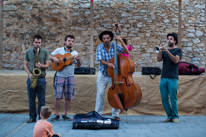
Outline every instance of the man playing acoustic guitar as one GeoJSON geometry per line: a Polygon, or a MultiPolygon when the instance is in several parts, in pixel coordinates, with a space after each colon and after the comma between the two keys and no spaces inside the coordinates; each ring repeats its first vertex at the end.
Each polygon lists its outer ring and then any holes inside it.
{"type": "Polygon", "coordinates": [[[71,99],[73,99],[74,98],[75,90],[74,68],[75,64],[76,64],[77,68],[81,66],[80,58],[75,50],[72,49],[74,40],[74,36],[72,35],[67,35],[65,38],[64,47],[58,48],[49,55],[50,60],[57,64],[60,63],[60,60],[56,57],[53,56],[57,54],[63,55],[67,53],[69,53],[73,56],[75,56],[73,60],[73,61],[72,65],[68,65],[62,70],[61,71],[57,71],[57,74],[55,80],[55,103],[54,101],[55,107],[55,117],[51,119],[51,121],[55,121],[59,120],[60,116],[59,115],[59,111],[61,104],[61,100],[63,97],[63,93],[64,91],[65,98],[64,107],[64,111],[62,117],[65,120],[71,121],[72,120],[69,116],[68,118],[67,113],[70,105],[71,99]]]}

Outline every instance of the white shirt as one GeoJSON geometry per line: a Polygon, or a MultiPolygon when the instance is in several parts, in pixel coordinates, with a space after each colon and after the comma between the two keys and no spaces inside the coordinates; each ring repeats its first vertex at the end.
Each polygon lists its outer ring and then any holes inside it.
{"type": "MultiPolygon", "coordinates": [[[[57,71],[57,76],[62,77],[69,77],[74,76],[74,68],[76,63],[77,63],[76,59],[74,59],[74,61],[72,65],[68,66],[67,66],[61,71],[57,71]]],[[[65,48],[66,47],[60,47],[62,48],[58,48],[50,54],[53,56],[57,54],[64,55],[65,53],[69,53],[73,55],[72,56],[76,55],[79,53],[77,52],[74,50],[73,49],[70,53],[70,51],[66,51],[65,48]]]]}

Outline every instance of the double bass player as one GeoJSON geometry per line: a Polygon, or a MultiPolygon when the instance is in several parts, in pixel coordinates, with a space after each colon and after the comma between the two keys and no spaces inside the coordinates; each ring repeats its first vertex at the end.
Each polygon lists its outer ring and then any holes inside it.
{"type": "MultiPolygon", "coordinates": [[[[119,35],[117,35],[114,37],[113,33],[110,31],[103,31],[99,36],[99,38],[103,43],[98,46],[96,52],[96,60],[99,61],[99,70],[96,83],[97,85],[97,91],[96,102],[95,111],[102,115],[104,108],[104,96],[107,85],[108,83],[111,88],[112,82],[112,78],[108,75],[107,70],[107,66],[111,68],[115,68],[114,64],[108,62],[114,57],[115,52],[114,51],[114,43],[110,42],[114,39],[113,38],[121,42],[122,46],[122,47],[119,45],[117,45],[117,51],[120,53],[129,54],[128,48],[127,47],[124,43],[122,39],[119,35]]],[[[119,114],[120,110],[118,109],[112,108],[112,115],[114,118],[115,119],[120,121],[119,114]]]]}

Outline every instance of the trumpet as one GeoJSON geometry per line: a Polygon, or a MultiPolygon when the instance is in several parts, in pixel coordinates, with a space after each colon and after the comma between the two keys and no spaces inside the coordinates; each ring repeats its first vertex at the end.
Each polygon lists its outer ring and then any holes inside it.
{"type": "Polygon", "coordinates": [[[168,46],[168,42],[165,42],[163,46],[159,47],[155,47],[154,50],[154,52],[158,53],[162,51],[162,48],[168,46]]]}

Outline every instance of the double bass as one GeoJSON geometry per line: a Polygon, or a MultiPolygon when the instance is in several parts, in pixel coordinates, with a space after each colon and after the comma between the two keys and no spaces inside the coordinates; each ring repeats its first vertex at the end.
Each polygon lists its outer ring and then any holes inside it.
{"type": "MultiPolygon", "coordinates": [[[[117,52],[117,40],[115,39],[114,47],[115,53],[114,58],[113,58],[108,62],[114,64],[115,68],[110,68],[108,65],[107,69],[108,75],[111,76],[112,80],[112,86],[109,88],[108,93],[108,99],[109,103],[113,108],[120,109],[121,111],[125,110],[127,113],[127,110],[136,106],[140,103],[142,97],[142,93],[140,88],[138,84],[135,84],[132,78],[132,75],[135,70],[135,66],[133,62],[130,58],[125,57],[118,53],[117,52]]],[[[118,26],[119,28],[118,23],[115,23],[116,28],[115,31],[115,36],[117,35],[119,31],[118,26]]]]}

